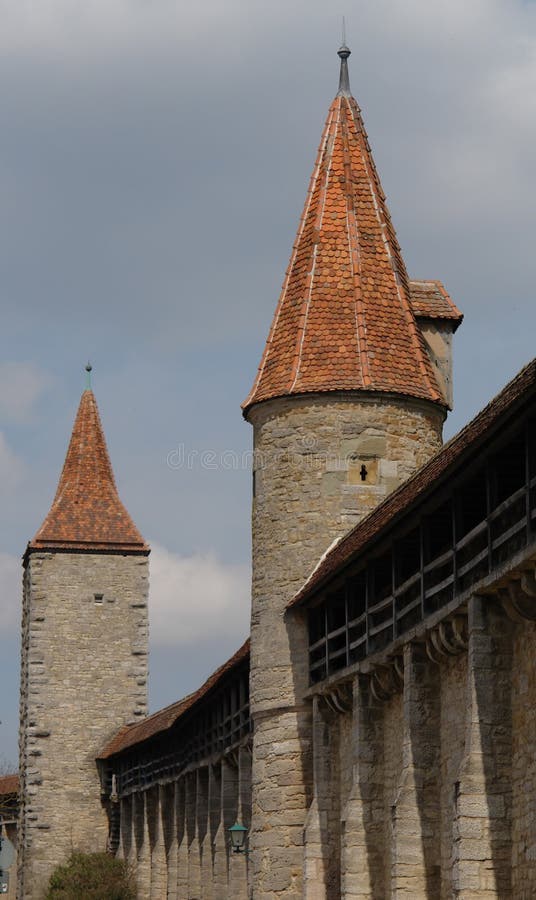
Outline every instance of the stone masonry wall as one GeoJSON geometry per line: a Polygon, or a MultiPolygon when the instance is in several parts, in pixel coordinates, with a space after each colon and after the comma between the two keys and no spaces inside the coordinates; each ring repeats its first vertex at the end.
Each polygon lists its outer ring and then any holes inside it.
{"type": "Polygon", "coordinates": [[[516,630],[514,641],[514,657],[512,681],[512,736],[513,740],[512,757],[512,843],[513,847],[512,870],[512,886],[513,896],[522,900],[528,900],[536,895],[536,653],[536,623],[525,621],[516,630]]]}
{"type": "Polygon", "coordinates": [[[403,712],[403,699],[401,694],[397,694],[385,703],[383,724],[384,732],[384,780],[383,813],[382,817],[384,837],[383,843],[384,851],[384,883],[386,887],[385,900],[395,895],[392,889],[396,862],[396,824],[397,802],[403,762],[403,754],[402,736],[404,731],[403,712]]]}
{"type": "Polygon", "coordinates": [[[306,814],[312,798],[311,709],[302,699],[307,683],[307,645],[304,619],[297,613],[290,622],[283,614],[287,603],[303,583],[327,547],[440,449],[443,412],[439,407],[402,398],[356,394],[323,395],[272,401],[253,407],[247,416],[254,426],[253,575],[251,650],[251,689],[254,738],[252,785],[253,796],[251,837],[253,900],[303,897],[303,832],[306,814]]]}
{"type": "Polygon", "coordinates": [[[107,841],[107,818],[100,800],[100,785],[94,757],[121,725],[146,715],[148,630],[147,621],[148,565],[147,556],[91,553],[32,552],[28,561],[24,583],[20,755],[20,767],[23,800],[20,822],[18,897],[22,900],[39,900],[52,869],[75,849],[90,851],[105,850],[107,841]]]}
{"type": "MultiPolygon", "coordinates": [[[[315,766],[314,798],[319,802],[312,848],[307,844],[306,861],[313,857],[319,864],[308,869],[317,877],[304,885],[307,900],[329,900],[336,896],[351,900],[376,900],[426,898],[430,900],[528,900],[536,895],[536,825],[535,706],[536,688],[535,623],[527,620],[513,622],[495,595],[470,595],[463,614],[458,616],[457,641],[441,623],[434,633],[436,642],[422,639],[405,643],[402,691],[377,700],[369,688],[376,683],[374,674],[353,674],[353,709],[328,722],[329,730],[314,727],[314,760],[323,755],[322,766],[315,766]],[[332,894],[328,875],[334,871],[333,856],[339,852],[340,893],[332,894]],[[335,819],[328,812],[340,810],[339,838],[335,819]],[[336,753],[347,733],[351,741],[344,740],[344,756],[336,753]]],[[[348,673],[342,673],[340,682],[332,680],[324,696],[340,701],[341,691],[348,692],[348,673]]],[[[385,659],[380,666],[384,676],[389,664],[385,659]]],[[[323,701],[314,695],[315,712],[323,701]]]]}
{"type": "Polygon", "coordinates": [[[249,825],[249,784],[251,760],[249,747],[240,747],[218,760],[214,759],[173,779],[123,798],[120,802],[121,839],[118,854],[128,862],[135,875],[139,900],[248,900],[247,882],[248,854],[231,852],[228,829],[238,820],[249,825]]]}
{"type": "Polygon", "coordinates": [[[418,323],[433,367],[434,373],[446,403],[452,409],[453,399],[452,370],[452,327],[451,322],[431,319],[421,319],[418,323]]]}
{"type": "Polygon", "coordinates": [[[440,757],[441,765],[440,798],[441,866],[441,900],[450,900],[454,893],[453,875],[454,855],[453,830],[456,815],[457,785],[465,747],[465,712],[467,675],[467,656],[465,654],[455,657],[446,657],[441,668],[440,691],[440,757]]]}

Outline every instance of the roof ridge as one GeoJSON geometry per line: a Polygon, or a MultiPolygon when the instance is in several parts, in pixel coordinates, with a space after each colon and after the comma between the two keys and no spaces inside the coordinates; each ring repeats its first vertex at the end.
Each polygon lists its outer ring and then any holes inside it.
{"type": "MultiPolygon", "coordinates": [[[[291,375],[289,392],[293,391],[299,374],[303,344],[305,337],[308,315],[314,284],[316,272],[316,265],[318,254],[318,243],[313,240],[313,259],[310,274],[308,275],[309,283],[307,298],[302,304],[304,310],[301,316],[302,326],[297,330],[296,339],[296,349],[294,357],[293,371],[291,375]]],[[[331,168],[333,149],[340,123],[340,105],[339,103],[337,119],[334,125],[333,141],[329,140],[333,125],[334,114],[329,116],[331,126],[327,128],[326,143],[327,164],[320,188],[320,205],[315,220],[314,231],[320,235],[326,206],[327,189],[331,168]]],[[[330,112],[334,105],[333,103],[330,112]]]]}
{"type": "Polygon", "coordinates": [[[290,260],[286,270],[279,301],[274,312],[268,336],[255,379],[253,386],[247,399],[244,404],[244,409],[249,403],[249,399],[253,397],[264,372],[273,335],[277,327],[282,307],[282,300],[286,293],[297,254],[314,192],[314,187],[319,173],[323,150],[328,140],[330,123],[328,115],[322,134],[318,149],[314,167],[310,177],[304,206],[299,220],[297,232],[293,242],[290,260]]]}
{"type": "MultiPolygon", "coordinates": [[[[80,407],[86,394],[88,401],[93,407],[92,411],[98,426],[98,429],[103,438],[104,446],[103,462],[107,465],[107,478],[115,490],[116,488],[115,478],[104,439],[102,423],[95,397],[91,388],[86,388],[82,395],[80,407]]],[[[76,483],[80,482],[82,462],[83,457],[79,452],[76,462],[75,472],[76,478],[76,483]]],[[[66,485],[60,475],[55,497],[53,502],[60,498],[60,492],[68,486],[68,481],[66,485]]],[[[88,440],[87,430],[88,426],[88,417],[81,419],[82,428],[80,438],[88,440]]],[[[62,472],[67,469],[68,461],[68,456],[66,456],[62,472]]],[[[99,469],[97,469],[95,474],[99,481],[102,481],[99,469]]]]}
{"type": "Polygon", "coordinates": [[[349,92],[341,91],[330,105],[284,282],[255,380],[243,407],[245,416],[253,404],[277,397],[334,391],[371,391],[410,396],[445,405],[411,303],[409,278],[378,174],[359,106],[349,92]]]}
{"type": "MultiPolygon", "coordinates": [[[[358,358],[361,359],[361,375],[363,387],[369,387],[371,383],[368,355],[367,327],[360,274],[360,267],[361,251],[357,218],[354,204],[350,204],[347,208],[347,215],[346,220],[348,240],[349,257],[354,288],[354,300],[356,335],[356,342],[358,358]],[[354,245],[352,248],[352,235],[353,231],[354,245]]],[[[346,182],[345,187],[348,195],[351,196],[351,161],[349,157],[348,145],[349,135],[347,141],[343,146],[344,173],[346,182]]],[[[345,122],[346,131],[348,131],[347,123],[345,122]]]]}
{"type": "Polygon", "coordinates": [[[369,169],[371,189],[376,192],[375,207],[379,223],[382,229],[387,231],[388,237],[383,233],[384,242],[389,256],[394,263],[395,279],[397,296],[407,321],[411,337],[415,345],[418,365],[436,400],[441,396],[431,369],[429,358],[424,345],[424,341],[416,322],[411,308],[409,279],[398,240],[386,202],[386,198],[382,188],[378,172],[374,160],[360,108],[355,98],[350,97],[347,102],[362,136],[365,149],[364,160],[369,169]],[[399,290],[402,282],[403,291],[399,290]]]}

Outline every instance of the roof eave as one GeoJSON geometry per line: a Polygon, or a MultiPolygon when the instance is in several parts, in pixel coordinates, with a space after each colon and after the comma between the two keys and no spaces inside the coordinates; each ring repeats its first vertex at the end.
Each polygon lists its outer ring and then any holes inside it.
{"type": "Polygon", "coordinates": [[[34,540],[28,542],[22,561],[26,562],[32,552],[75,553],[91,553],[106,554],[143,555],[148,556],[151,551],[150,545],[144,542],[136,543],[77,541],[34,540]]]}
{"type": "Polygon", "coordinates": [[[343,397],[352,396],[366,398],[372,398],[381,395],[383,399],[394,399],[403,401],[408,400],[419,403],[429,404],[434,407],[442,409],[446,415],[449,408],[444,398],[440,396],[433,398],[407,392],[401,392],[376,388],[363,389],[359,388],[346,389],[342,388],[335,388],[331,389],[312,389],[308,391],[299,391],[293,392],[283,391],[275,393],[269,396],[264,396],[258,399],[248,398],[242,406],[242,414],[246,421],[251,410],[255,407],[278,400],[308,399],[329,396],[333,398],[339,395],[343,397]]]}
{"type": "Polygon", "coordinates": [[[398,521],[415,507],[424,501],[431,492],[437,490],[438,485],[448,481],[453,469],[459,467],[463,460],[489,439],[502,425],[504,419],[509,418],[530,401],[531,397],[536,393],[536,358],[526,366],[456,435],[423,467],[394,491],[364,519],[348,532],[326,556],[323,567],[325,572],[315,570],[300,590],[287,604],[287,612],[307,605],[333,578],[338,576],[362,554],[396,525],[398,521]],[[353,551],[349,550],[347,558],[329,568],[329,562],[339,548],[368,523],[377,518],[404,493],[408,493],[407,501],[399,508],[395,507],[392,516],[378,526],[378,530],[353,551]],[[426,480],[427,473],[434,470],[442,456],[446,458],[444,468],[432,479],[426,480]],[[501,401],[509,392],[514,391],[514,395],[507,403],[504,409],[499,408],[501,401]],[[410,489],[423,478],[425,483],[412,494],[410,489]],[[491,420],[487,425],[485,419],[491,415],[491,420]],[[457,452],[456,445],[461,445],[457,452]]]}
{"type": "Polygon", "coordinates": [[[459,316],[453,315],[445,315],[429,313],[430,314],[415,313],[415,318],[418,323],[421,321],[438,321],[450,324],[452,328],[452,333],[455,333],[464,320],[464,314],[459,314],[459,316]]]}
{"type": "Polygon", "coordinates": [[[221,679],[237,668],[249,658],[250,642],[248,637],[238,650],[211,675],[201,686],[198,690],[152,714],[139,722],[129,726],[123,726],[101,751],[96,758],[100,761],[105,761],[133,749],[147,744],[173,728],[182,717],[193,712],[198,704],[203,701],[219,686],[221,679]],[[148,721],[162,715],[167,710],[171,711],[175,706],[178,714],[167,724],[151,733],[131,742],[126,742],[124,746],[115,747],[115,744],[121,736],[132,735],[132,730],[146,726],[148,721]]]}

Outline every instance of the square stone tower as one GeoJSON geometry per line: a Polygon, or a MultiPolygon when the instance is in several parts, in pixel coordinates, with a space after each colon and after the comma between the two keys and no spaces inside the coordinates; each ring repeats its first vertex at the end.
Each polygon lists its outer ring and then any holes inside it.
{"type": "Polygon", "coordinates": [[[19,732],[21,796],[19,844],[18,900],[40,899],[52,870],[75,850],[87,852],[106,850],[108,825],[95,758],[103,745],[122,724],[134,722],[146,714],[148,641],[147,603],[149,549],[118,496],[95,398],[90,387],[83,393],[55,498],[45,521],[28,546],[24,558],[20,724],[19,732]]]}
{"type": "Polygon", "coordinates": [[[441,447],[443,423],[449,403],[449,340],[433,356],[420,326],[421,320],[450,336],[462,316],[437,282],[410,283],[372,156],[359,107],[350,92],[347,63],[350,52],[344,45],[339,51],[341,62],[339,90],[330,107],[284,284],[259,370],[243,412],[254,428],[253,561],[251,640],[251,712],[254,724],[252,775],[252,898],[258,900],[320,896],[313,883],[304,884],[304,834],[311,845],[322,826],[312,795],[311,704],[307,696],[307,636],[304,621],[285,618],[286,607],[330,544],[376,506],[386,495],[425,463],[441,447]]]}

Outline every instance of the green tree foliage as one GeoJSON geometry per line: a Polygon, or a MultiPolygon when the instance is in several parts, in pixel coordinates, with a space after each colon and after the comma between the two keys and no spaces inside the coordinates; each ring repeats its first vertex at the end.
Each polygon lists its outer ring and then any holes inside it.
{"type": "Polygon", "coordinates": [[[45,900],[136,900],[136,889],[126,863],[106,853],[95,853],[91,854],[73,853],[66,864],[56,868],[51,876],[45,900]]]}

